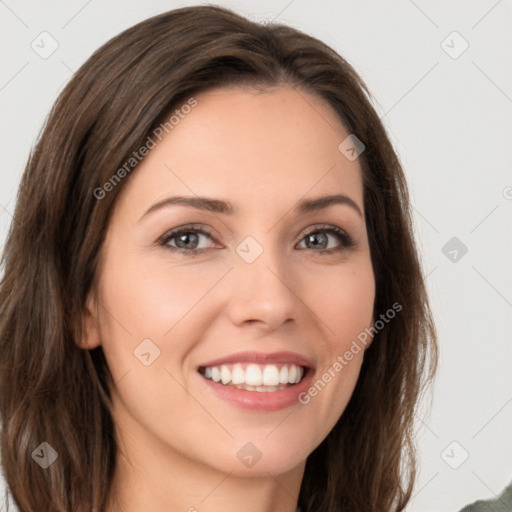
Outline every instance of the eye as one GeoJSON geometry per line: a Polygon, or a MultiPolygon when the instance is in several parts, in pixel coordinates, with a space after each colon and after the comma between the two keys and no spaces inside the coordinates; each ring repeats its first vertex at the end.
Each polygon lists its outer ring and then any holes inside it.
{"type": "Polygon", "coordinates": [[[167,233],[159,240],[159,244],[170,250],[185,254],[193,255],[201,253],[212,246],[204,243],[205,238],[212,240],[212,235],[203,228],[199,228],[192,226],[177,228],[167,233]],[[201,239],[203,239],[203,243],[201,243],[201,239]]]}
{"type": "Polygon", "coordinates": [[[317,252],[322,253],[326,252],[329,253],[338,252],[353,246],[356,245],[354,241],[345,231],[340,228],[332,226],[317,225],[304,231],[300,235],[302,238],[300,243],[306,243],[302,248],[313,249],[317,252]],[[332,238],[337,239],[339,244],[336,247],[336,242],[332,243],[332,238]]]}
{"type": "MultiPolygon", "coordinates": [[[[299,248],[313,249],[316,253],[331,253],[340,252],[355,245],[354,240],[342,229],[334,226],[316,225],[305,230],[300,234],[301,240],[299,246],[306,244],[299,248]],[[338,244],[333,240],[338,240],[338,244]]],[[[171,251],[187,255],[194,256],[204,252],[208,249],[216,247],[207,243],[206,239],[213,240],[213,235],[208,231],[202,227],[196,227],[192,225],[178,228],[172,230],[163,235],[158,244],[171,251]]]]}

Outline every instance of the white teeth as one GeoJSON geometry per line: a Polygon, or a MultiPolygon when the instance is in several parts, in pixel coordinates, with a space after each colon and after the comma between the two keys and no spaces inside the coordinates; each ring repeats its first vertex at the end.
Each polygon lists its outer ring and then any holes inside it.
{"type": "MultiPolygon", "coordinates": [[[[231,376],[232,378],[232,383],[236,385],[237,384],[241,384],[245,383],[245,373],[241,365],[239,364],[235,364],[233,368],[231,376]]],[[[206,373],[205,371],[205,375],[206,377],[206,373]]]]}
{"type": "Polygon", "coordinates": [[[231,373],[227,366],[223,365],[221,367],[221,378],[222,384],[226,385],[227,384],[230,382],[231,382],[231,373]]]}
{"type": "Polygon", "coordinates": [[[252,386],[261,386],[263,383],[261,370],[258,365],[254,364],[250,364],[247,368],[245,374],[245,383],[252,386]]]}
{"type": "Polygon", "coordinates": [[[224,364],[219,366],[209,367],[204,368],[204,377],[215,382],[220,382],[224,385],[233,385],[239,388],[254,391],[264,392],[273,391],[284,389],[289,385],[297,384],[302,379],[304,372],[304,368],[293,364],[285,364],[279,370],[276,364],[260,365],[252,363],[247,365],[245,371],[242,364],[238,363],[233,365],[224,364]]]}
{"type": "Polygon", "coordinates": [[[214,382],[219,382],[221,378],[221,376],[220,371],[218,367],[214,367],[210,370],[212,371],[212,375],[211,377],[214,382]]]}
{"type": "Polygon", "coordinates": [[[271,392],[286,389],[287,385],[273,386],[251,386],[244,384],[242,385],[237,385],[236,387],[240,389],[243,389],[248,391],[267,392],[271,392]]]}
{"type": "Polygon", "coordinates": [[[279,371],[275,365],[266,365],[263,372],[263,378],[262,376],[264,386],[275,386],[279,384],[279,371]]]}
{"type": "Polygon", "coordinates": [[[294,382],[295,384],[296,380],[298,369],[295,365],[294,365],[290,367],[289,372],[288,378],[288,382],[293,384],[294,382]]]}

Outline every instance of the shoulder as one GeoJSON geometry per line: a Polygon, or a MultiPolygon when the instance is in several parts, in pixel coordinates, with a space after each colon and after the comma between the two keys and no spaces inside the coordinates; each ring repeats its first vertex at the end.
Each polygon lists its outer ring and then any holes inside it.
{"type": "Polygon", "coordinates": [[[502,494],[494,499],[486,500],[479,500],[463,508],[460,512],[508,512],[512,511],[512,482],[502,493],[502,494]]]}

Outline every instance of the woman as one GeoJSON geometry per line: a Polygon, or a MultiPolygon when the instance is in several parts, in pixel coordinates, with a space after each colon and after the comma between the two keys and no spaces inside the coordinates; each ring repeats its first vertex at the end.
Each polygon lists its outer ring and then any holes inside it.
{"type": "Polygon", "coordinates": [[[57,100],[23,175],[13,223],[4,252],[5,273],[0,290],[2,470],[19,511],[106,511],[231,510],[311,512],[403,510],[411,496],[416,471],[412,433],[415,407],[424,385],[433,377],[436,361],[436,337],[411,226],[409,197],[402,168],[359,76],[337,53],[316,39],[283,25],[259,25],[220,7],[204,6],[173,10],[137,24],[105,44],[79,70],[57,100]]]}

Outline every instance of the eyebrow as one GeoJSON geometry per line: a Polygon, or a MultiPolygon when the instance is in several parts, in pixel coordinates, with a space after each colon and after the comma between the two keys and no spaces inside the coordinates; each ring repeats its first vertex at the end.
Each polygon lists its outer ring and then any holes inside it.
{"type": "MultiPolygon", "coordinates": [[[[176,196],[167,198],[152,205],[142,216],[139,221],[154,211],[167,207],[175,205],[182,205],[218,214],[235,215],[239,213],[239,209],[235,206],[227,201],[206,197],[194,196],[176,196]]],[[[363,217],[361,210],[354,200],[347,196],[340,194],[336,194],[300,201],[293,210],[297,213],[302,214],[309,213],[321,210],[336,204],[346,205],[350,207],[363,217]]]]}

